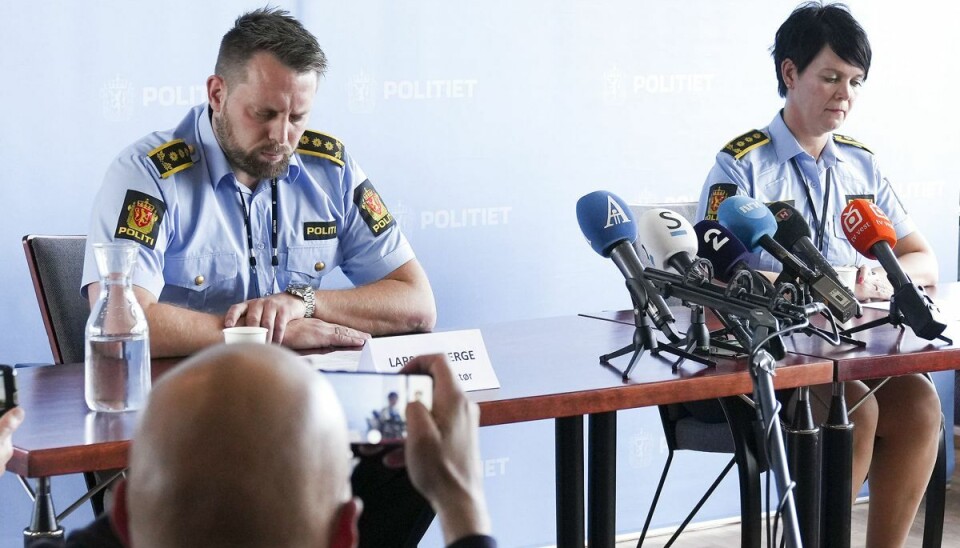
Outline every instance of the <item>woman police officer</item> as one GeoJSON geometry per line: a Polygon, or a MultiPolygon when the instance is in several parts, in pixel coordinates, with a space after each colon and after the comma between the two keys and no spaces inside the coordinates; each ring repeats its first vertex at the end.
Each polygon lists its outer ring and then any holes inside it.
{"type": "MultiPolygon", "coordinates": [[[[857,141],[834,133],[846,120],[870,69],[871,49],[865,32],[843,4],[822,5],[813,1],[797,7],[777,31],[773,53],[780,94],[786,100],[783,108],[764,130],[753,130],[733,140],[719,153],[705,183],[698,208],[698,218],[715,218],[716,206],[728,195],[745,194],[764,202],[791,201],[809,223],[816,243],[829,262],[838,265],[860,264],[855,291],[860,300],[888,300],[893,291],[881,267],[868,268],[843,235],[839,215],[850,198],[870,198],[888,214],[896,229],[898,241],[893,250],[906,273],[917,283],[928,286],[937,283],[937,261],[930,246],[908,216],[887,179],[882,174],[872,153],[857,141]]],[[[850,416],[855,426],[852,498],[869,473],[870,497],[866,545],[873,547],[904,545],[936,460],[941,420],[940,401],[930,380],[920,374],[891,378],[886,386],[874,393],[850,416]]],[[[825,405],[815,403],[829,401],[830,386],[813,387],[814,413],[819,423],[826,415],[825,405]]],[[[867,392],[870,381],[845,383],[848,405],[861,399],[867,392]]],[[[772,258],[761,252],[754,266],[767,271],[781,269],[772,258]]]]}

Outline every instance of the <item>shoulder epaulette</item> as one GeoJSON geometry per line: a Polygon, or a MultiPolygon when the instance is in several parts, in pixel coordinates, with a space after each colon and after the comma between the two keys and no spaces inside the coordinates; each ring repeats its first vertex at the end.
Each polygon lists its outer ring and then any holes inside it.
{"type": "Polygon", "coordinates": [[[183,139],[175,139],[164,144],[148,152],[147,155],[158,171],[161,178],[165,178],[191,167],[194,163],[191,155],[193,151],[194,147],[185,143],[183,139]]]}
{"type": "Polygon", "coordinates": [[[327,159],[341,166],[344,166],[344,146],[341,141],[336,138],[326,134],[310,130],[306,130],[300,139],[297,152],[327,159]]]}
{"type": "Polygon", "coordinates": [[[740,159],[750,151],[754,149],[770,142],[770,138],[762,132],[758,130],[751,130],[730,141],[721,151],[729,154],[738,160],[740,159]]]}
{"type": "Polygon", "coordinates": [[[842,135],[837,134],[833,134],[833,138],[835,142],[849,145],[857,147],[869,153],[873,154],[871,150],[861,143],[850,137],[842,135]]]}

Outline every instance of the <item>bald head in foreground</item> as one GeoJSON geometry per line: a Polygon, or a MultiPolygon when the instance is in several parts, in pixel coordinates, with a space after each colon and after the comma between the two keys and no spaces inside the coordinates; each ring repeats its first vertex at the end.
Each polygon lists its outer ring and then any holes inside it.
{"type": "MultiPolygon", "coordinates": [[[[243,547],[348,547],[372,542],[358,538],[359,499],[353,498],[350,487],[351,457],[343,411],[330,385],[299,356],[278,346],[233,344],[210,348],[189,358],[155,384],[133,439],[127,483],[117,489],[113,512],[70,534],[68,547],[134,546],[138,548],[243,547]]],[[[495,548],[483,492],[478,443],[479,408],[465,396],[443,356],[435,355],[412,359],[401,372],[428,374],[434,378],[433,409],[429,410],[418,401],[407,404],[408,436],[403,451],[390,451],[382,460],[406,465],[413,484],[438,514],[446,545],[456,548],[495,548]]],[[[35,546],[59,548],[63,543],[40,541],[35,546]]]]}
{"type": "Polygon", "coordinates": [[[191,358],[156,384],[140,423],[131,452],[127,499],[131,541],[139,548],[178,546],[304,546],[351,545],[356,541],[354,524],[360,509],[349,493],[350,456],[345,420],[339,403],[329,384],[294,353],[269,345],[231,345],[215,347],[191,358]]]}

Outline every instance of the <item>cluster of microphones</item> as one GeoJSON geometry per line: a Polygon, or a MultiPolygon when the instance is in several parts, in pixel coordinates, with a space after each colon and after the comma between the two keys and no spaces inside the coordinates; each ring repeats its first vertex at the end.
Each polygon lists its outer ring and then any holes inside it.
{"type": "MultiPolygon", "coordinates": [[[[734,340],[747,352],[762,344],[775,360],[784,357],[779,335],[796,329],[840,344],[838,325],[862,313],[859,302],[811,240],[810,228],[799,212],[787,202],[767,204],[746,196],[727,197],[717,209],[717,221],[703,220],[694,225],[671,209],[649,208],[636,219],[622,199],[607,191],[595,191],[579,199],[576,208],[579,225],[590,246],[599,254],[612,259],[626,279],[634,303],[675,346],[685,343],[674,327],[675,318],[665,299],[673,296],[689,307],[709,307],[724,326],[723,336],[734,340]],[[750,267],[750,256],[762,249],[782,264],[782,272],[774,282],[750,267]],[[639,234],[640,246],[652,266],[643,266],[634,246],[639,234]],[[812,316],[823,316],[826,321],[810,323],[812,316]]],[[[892,250],[897,241],[893,225],[881,209],[868,200],[854,199],[846,207],[841,215],[842,227],[850,244],[862,255],[880,262],[893,288],[890,323],[909,326],[919,337],[930,340],[940,337],[946,326],[932,300],[903,270],[892,250]]],[[[687,341],[688,346],[701,346],[704,342],[687,341]]]]}

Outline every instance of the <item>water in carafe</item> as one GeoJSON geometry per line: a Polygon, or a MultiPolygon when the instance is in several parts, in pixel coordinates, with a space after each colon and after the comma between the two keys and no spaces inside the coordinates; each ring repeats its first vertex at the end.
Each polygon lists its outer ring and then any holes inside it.
{"type": "Polygon", "coordinates": [[[145,402],[151,385],[151,374],[148,327],[144,313],[137,300],[132,288],[131,273],[136,261],[138,244],[130,242],[93,243],[93,248],[100,276],[100,293],[87,322],[85,336],[85,400],[91,411],[122,412],[141,408],[145,402]]]}

